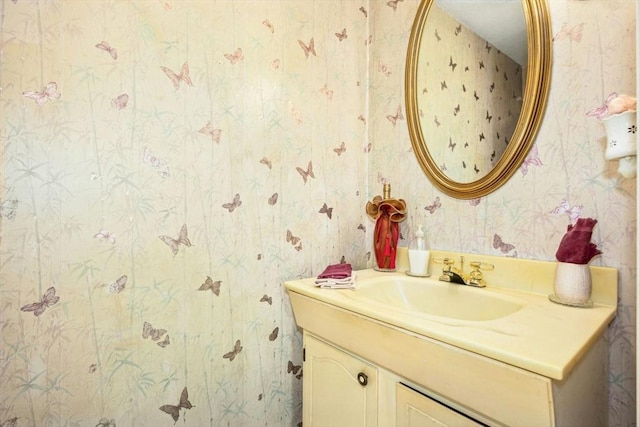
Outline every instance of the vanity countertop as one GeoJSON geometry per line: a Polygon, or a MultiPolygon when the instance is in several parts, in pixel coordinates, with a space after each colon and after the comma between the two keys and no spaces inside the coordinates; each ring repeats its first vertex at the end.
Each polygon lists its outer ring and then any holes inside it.
{"type": "MultiPolygon", "coordinates": [[[[523,307],[516,312],[497,319],[477,321],[460,320],[419,313],[411,313],[395,308],[360,300],[353,295],[358,292],[358,282],[377,277],[404,275],[404,272],[381,272],[370,269],[356,271],[356,289],[322,289],[314,285],[314,278],[286,281],[285,286],[289,292],[294,292],[406,331],[415,335],[426,337],[557,380],[563,380],[581,357],[605,330],[616,314],[617,280],[617,270],[603,267],[591,267],[594,290],[592,296],[594,304],[592,308],[569,307],[551,302],[547,295],[553,291],[553,274],[556,263],[513,259],[508,260],[470,255],[468,259],[492,263],[507,275],[511,268],[522,280],[506,277],[499,281],[494,271],[494,281],[503,285],[511,280],[514,285],[502,287],[488,286],[473,292],[485,292],[519,301],[523,307]],[[516,263],[507,268],[502,268],[501,262],[516,263]],[[537,277],[531,284],[531,277],[537,277]]],[[[437,273],[434,277],[420,279],[427,281],[436,281],[435,286],[456,287],[460,285],[437,281],[437,273]]],[[[443,267],[431,262],[430,271],[439,271],[443,267]]],[[[436,252],[432,254],[432,260],[451,253],[436,252]]]]}

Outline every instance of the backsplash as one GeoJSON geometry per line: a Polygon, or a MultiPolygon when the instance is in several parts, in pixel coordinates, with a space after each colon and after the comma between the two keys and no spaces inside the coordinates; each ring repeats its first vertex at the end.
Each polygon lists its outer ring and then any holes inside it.
{"type": "Polygon", "coordinates": [[[473,202],[450,199],[431,186],[413,156],[404,118],[404,60],[417,1],[303,0],[278,1],[76,1],[0,0],[0,62],[2,166],[0,172],[0,320],[2,327],[0,386],[0,424],[17,417],[17,425],[102,426],[164,425],[297,426],[301,419],[302,341],[281,283],[287,280],[317,275],[327,264],[346,260],[359,269],[370,265],[372,223],[363,211],[366,203],[390,181],[393,196],[406,199],[410,216],[400,229],[407,238],[417,224],[424,224],[431,246],[438,249],[551,260],[572,215],[597,217],[594,240],[605,254],[593,263],[620,269],[620,310],[610,332],[610,425],[629,425],[634,420],[636,181],[619,179],[615,163],[604,161],[604,128],[585,114],[613,91],[635,93],[635,3],[561,0],[550,2],[554,39],[554,63],[549,105],[531,157],[502,189],[473,202]]]}

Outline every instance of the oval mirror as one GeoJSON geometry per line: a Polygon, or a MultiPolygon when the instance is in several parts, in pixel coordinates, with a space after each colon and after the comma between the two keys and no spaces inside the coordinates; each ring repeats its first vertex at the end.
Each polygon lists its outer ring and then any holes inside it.
{"type": "Polygon", "coordinates": [[[545,109],[550,82],[551,62],[551,30],[546,0],[422,0],[412,27],[408,48],[405,81],[405,93],[407,120],[413,150],[424,172],[441,191],[455,198],[472,199],[486,195],[503,185],[520,166],[532,146],[545,109]]]}

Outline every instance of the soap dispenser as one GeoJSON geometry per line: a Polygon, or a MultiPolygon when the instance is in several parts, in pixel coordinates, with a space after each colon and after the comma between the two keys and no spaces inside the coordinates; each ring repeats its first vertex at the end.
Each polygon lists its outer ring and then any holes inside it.
{"type": "Polygon", "coordinates": [[[419,225],[414,238],[410,243],[408,249],[410,270],[408,275],[424,277],[428,276],[428,268],[430,257],[430,251],[427,243],[424,237],[424,232],[421,224],[419,225]]]}

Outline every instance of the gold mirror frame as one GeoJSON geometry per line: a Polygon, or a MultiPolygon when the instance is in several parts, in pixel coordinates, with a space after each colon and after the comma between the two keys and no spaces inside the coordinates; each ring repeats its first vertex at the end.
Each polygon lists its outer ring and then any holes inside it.
{"type": "Polygon", "coordinates": [[[548,8],[546,0],[522,0],[527,28],[528,56],[528,70],[523,97],[522,109],[510,142],[505,151],[492,170],[487,175],[473,182],[463,183],[453,181],[442,172],[430,154],[422,133],[419,110],[417,103],[417,83],[418,57],[427,19],[428,13],[435,0],[422,0],[413,24],[409,42],[405,75],[405,98],[408,127],[412,146],[417,159],[424,172],[436,187],[449,196],[461,199],[472,199],[484,196],[494,191],[506,183],[524,160],[532,146],[543,116],[547,101],[551,74],[551,27],[548,8]]]}

